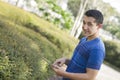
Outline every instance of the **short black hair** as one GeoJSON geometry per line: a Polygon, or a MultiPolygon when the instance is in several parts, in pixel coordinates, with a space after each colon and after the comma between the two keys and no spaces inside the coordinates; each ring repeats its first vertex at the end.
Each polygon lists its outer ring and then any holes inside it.
{"type": "Polygon", "coordinates": [[[85,14],[86,16],[95,18],[96,19],[96,23],[101,24],[103,23],[104,17],[103,19],[103,14],[98,10],[91,9],[91,10],[86,11],[85,14]]]}

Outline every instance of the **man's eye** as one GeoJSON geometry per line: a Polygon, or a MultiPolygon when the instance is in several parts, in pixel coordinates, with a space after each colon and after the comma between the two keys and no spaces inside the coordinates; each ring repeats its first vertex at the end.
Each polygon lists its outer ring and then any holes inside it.
{"type": "Polygon", "coordinates": [[[84,24],[85,24],[84,20],[83,23],[84,24]]]}
{"type": "Polygon", "coordinates": [[[90,23],[86,24],[89,26],[92,26],[92,24],[90,23]]]}

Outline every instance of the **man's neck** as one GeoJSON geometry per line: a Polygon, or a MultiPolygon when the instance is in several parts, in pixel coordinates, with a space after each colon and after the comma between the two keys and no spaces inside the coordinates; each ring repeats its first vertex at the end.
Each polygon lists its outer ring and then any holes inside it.
{"type": "Polygon", "coordinates": [[[98,32],[94,34],[87,37],[88,42],[90,40],[96,39],[95,38],[99,37],[99,33],[98,32]]]}

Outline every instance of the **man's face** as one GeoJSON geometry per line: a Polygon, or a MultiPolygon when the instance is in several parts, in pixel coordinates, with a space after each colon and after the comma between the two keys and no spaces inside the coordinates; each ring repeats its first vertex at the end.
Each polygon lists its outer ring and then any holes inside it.
{"type": "Polygon", "coordinates": [[[97,23],[95,22],[95,18],[91,17],[84,16],[83,19],[83,24],[82,28],[83,30],[84,36],[88,37],[92,37],[96,34],[97,34],[99,27],[97,23]]]}

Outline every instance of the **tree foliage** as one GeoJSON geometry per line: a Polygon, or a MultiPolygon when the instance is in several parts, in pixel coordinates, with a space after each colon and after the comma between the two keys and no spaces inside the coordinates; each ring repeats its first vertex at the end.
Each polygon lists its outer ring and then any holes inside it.
{"type": "Polygon", "coordinates": [[[72,27],[73,23],[73,18],[72,14],[68,11],[63,10],[59,5],[58,7],[58,3],[57,5],[56,1],[52,0],[44,0],[46,1],[37,0],[40,12],[43,14],[42,17],[47,20],[53,23],[59,27],[63,29],[70,29],[72,27]]]}
{"type": "Polygon", "coordinates": [[[72,14],[76,17],[78,13],[80,6],[80,4],[81,0],[69,0],[68,5],[68,9],[71,10],[72,14]]]}

